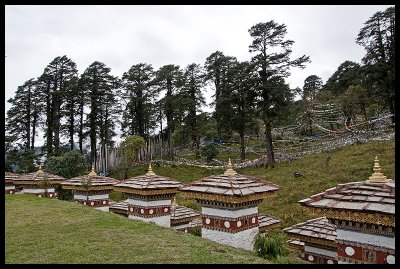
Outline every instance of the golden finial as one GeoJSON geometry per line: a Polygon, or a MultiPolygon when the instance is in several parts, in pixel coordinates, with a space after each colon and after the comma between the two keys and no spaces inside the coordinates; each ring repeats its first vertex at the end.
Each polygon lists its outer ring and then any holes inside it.
{"type": "Polygon", "coordinates": [[[37,172],[39,173],[43,173],[44,171],[42,169],[42,165],[39,165],[39,168],[37,172]]]}
{"type": "Polygon", "coordinates": [[[238,173],[234,170],[233,171],[233,166],[231,162],[231,159],[229,158],[228,164],[227,166],[227,170],[223,173],[226,175],[233,175],[238,173]]]}
{"type": "Polygon", "coordinates": [[[92,176],[96,176],[97,174],[96,175],[94,164],[93,163],[92,168],[91,172],[87,175],[92,176]]]}
{"type": "Polygon", "coordinates": [[[174,195],[173,200],[171,205],[173,206],[177,206],[179,204],[176,203],[176,199],[174,195]]]}
{"type": "Polygon", "coordinates": [[[153,171],[151,166],[151,162],[149,163],[148,172],[147,171],[146,176],[155,176],[156,175],[153,171]]]}
{"type": "Polygon", "coordinates": [[[369,176],[369,182],[381,183],[386,182],[388,181],[387,176],[384,176],[382,172],[381,174],[381,166],[380,168],[378,157],[376,156],[374,161],[374,165],[373,170],[374,172],[370,178],[369,176]]]}

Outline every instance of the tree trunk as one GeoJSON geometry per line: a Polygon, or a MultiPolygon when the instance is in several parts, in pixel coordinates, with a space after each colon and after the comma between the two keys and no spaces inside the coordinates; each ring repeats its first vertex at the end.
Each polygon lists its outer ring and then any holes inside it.
{"type": "Polygon", "coordinates": [[[79,131],[79,148],[81,153],[83,153],[83,123],[84,113],[83,108],[84,110],[84,105],[83,101],[81,101],[80,106],[80,114],[79,131]]]}
{"type": "MultiPolygon", "coordinates": [[[[73,138],[74,134],[74,113],[73,109],[72,110],[70,116],[70,125],[69,130],[70,142],[69,140],[70,144],[70,150],[73,150],[74,148],[74,136],[73,138]]],[[[72,107],[72,109],[74,105],[73,102],[71,105],[72,107]]]]}
{"type": "Polygon", "coordinates": [[[58,93],[54,93],[53,98],[53,120],[54,140],[54,148],[56,152],[59,148],[60,142],[60,112],[59,95],[58,93]]]}
{"type": "Polygon", "coordinates": [[[168,127],[168,140],[169,152],[169,156],[170,160],[173,160],[174,158],[174,149],[172,133],[172,128],[170,127],[168,127]]]}
{"type": "Polygon", "coordinates": [[[240,158],[242,162],[245,161],[245,139],[244,132],[241,132],[239,133],[240,137],[240,143],[241,149],[240,158]]]}
{"type": "Polygon", "coordinates": [[[27,109],[27,115],[26,132],[26,150],[30,150],[31,128],[31,87],[29,84],[28,89],[28,101],[26,109],[27,109]]]}
{"type": "Polygon", "coordinates": [[[31,145],[31,149],[34,150],[35,144],[36,127],[37,123],[37,113],[35,110],[32,124],[32,128],[31,145]]]}
{"type": "Polygon", "coordinates": [[[274,168],[275,161],[274,157],[272,141],[272,136],[271,132],[272,128],[270,120],[267,117],[265,120],[264,118],[265,128],[266,143],[267,155],[267,162],[266,167],[271,166],[269,167],[274,168]]]}
{"type": "Polygon", "coordinates": [[[395,101],[396,100],[392,99],[390,108],[390,112],[393,116],[391,118],[392,124],[395,124],[395,101]]]}
{"type": "Polygon", "coordinates": [[[53,118],[53,109],[51,100],[50,87],[50,81],[47,82],[46,93],[46,123],[47,127],[46,132],[46,143],[47,155],[51,154],[53,149],[53,124],[52,126],[53,118]]]}

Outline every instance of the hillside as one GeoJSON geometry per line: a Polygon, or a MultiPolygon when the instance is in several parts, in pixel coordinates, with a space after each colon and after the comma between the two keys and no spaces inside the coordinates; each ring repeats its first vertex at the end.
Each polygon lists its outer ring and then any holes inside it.
{"type": "MultiPolygon", "coordinates": [[[[378,156],[383,173],[390,178],[394,178],[395,174],[395,140],[387,141],[372,141],[365,143],[356,143],[346,147],[304,157],[288,162],[279,163],[272,169],[261,167],[249,167],[236,170],[240,173],[255,176],[279,185],[281,188],[276,192],[276,196],[264,201],[259,207],[260,212],[270,214],[280,218],[282,227],[287,227],[311,218],[303,207],[298,204],[298,201],[307,197],[335,186],[340,183],[366,180],[372,173],[374,156],[378,156]],[[297,172],[303,175],[302,177],[294,177],[293,172],[297,172]]],[[[157,174],[171,177],[179,180],[184,183],[188,183],[206,176],[210,175],[223,173],[224,169],[207,169],[198,167],[181,165],[182,166],[161,166],[153,165],[153,169],[157,174]]],[[[129,169],[128,176],[135,176],[143,174],[147,171],[147,167],[143,166],[140,166],[129,169]]],[[[200,208],[193,200],[181,200],[178,193],[178,203],[199,210],[200,208]]],[[[110,176],[118,178],[116,173],[110,176]]]]}
{"type": "MultiPolygon", "coordinates": [[[[241,250],[221,245],[205,239],[146,223],[127,219],[115,214],[102,212],[73,203],[65,201],[42,199],[28,195],[6,195],[6,226],[5,235],[6,247],[5,251],[6,263],[272,263],[256,256],[255,252],[241,250]]],[[[260,212],[270,214],[282,219],[282,228],[304,221],[311,218],[305,209],[298,204],[299,200],[341,183],[366,180],[372,174],[373,160],[377,154],[384,174],[391,178],[395,177],[395,142],[391,141],[377,141],[352,145],[348,147],[306,157],[289,162],[277,164],[274,169],[266,169],[262,167],[250,167],[238,170],[241,174],[253,175],[282,186],[276,196],[264,201],[260,206],[260,212]],[[302,173],[302,177],[293,177],[294,172],[302,173]]],[[[175,178],[185,183],[213,174],[220,174],[224,170],[212,170],[189,166],[160,166],[154,165],[153,170],[158,174],[175,178]]],[[[277,263],[302,263],[291,251],[288,256],[281,257],[277,263]]],[[[140,166],[129,169],[129,176],[144,174],[147,167],[140,166]]],[[[198,209],[200,207],[194,201],[181,199],[178,194],[178,203],[198,209]]],[[[115,192],[112,197],[119,197],[115,192]]]]}

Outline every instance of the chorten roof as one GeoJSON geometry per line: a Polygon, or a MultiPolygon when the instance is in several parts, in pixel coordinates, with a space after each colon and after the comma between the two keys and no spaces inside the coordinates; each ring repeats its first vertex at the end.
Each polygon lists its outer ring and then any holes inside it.
{"type": "Polygon", "coordinates": [[[344,184],[340,184],[321,193],[315,194],[308,198],[299,201],[302,205],[314,208],[327,209],[348,210],[367,213],[379,213],[393,215],[395,214],[395,181],[386,178],[380,171],[379,160],[375,158],[374,172],[368,180],[360,182],[352,182],[344,184]]]}
{"type": "Polygon", "coordinates": [[[178,192],[178,188],[182,186],[180,182],[174,179],[168,177],[156,175],[153,171],[150,162],[148,172],[144,175],[130,178],[114,186],[115,191],[134,194],[143,195],[171,194],[174,194],[178,192]]]}
{"type": "Polygon", "coordinates": [[[124,215],[128,215],[128,204],[126,199],[125,201],[115,202],[110,202],[109,205],[109,211],[120,214],[124,215]]]}
{"type": "Polygon", "coordinates": [[[114,185],[121,181],[118,180],[113,178],[97,175],[95,171],[94,166],[92,166],[92,170],[88,175],[84,175],[72,178],[64,181],[61,185],[63,189],[82,190],[112,190],[114,185]],[[85,184],[88,184],[88,187],[85,186],[85,184]]]}
{"type": "Polygon", "coordinates": [[[224,174],[209,176],[185,185],[179,189],[181,190],[183,196],[190,198],[231,203],[238,203],[259,200],[263,199],[271,195],[275,191],[279,189],[278,185],[268,182],[252,176],[238,174],[233,168],[230,159],[227,168],[224,174]]]}
{"type": "Polygon", "coordinates": [[[10,184],[14,183],[13,182],[13,180],[14,180],[21,177],[21,175],[16,173],[6,172],[5,173],[5,183],[10,184]]]}
{"type": "Polygon", "coordinates": [[[200,217],[200,213],[197,212],[190,208],[184,206],[180,206],[176,204],[175,197],[172,199],[174,199],[171,206],[171,225],[173,225],[184,222],[189,222],[195,219],[196,218],[200,217]]]}
{"type": "Polygon", "coordinates": [[[259,227],[259,231],[262,232],[269,229],[276,227],[280,225],[281,220],[275,217],[265,214],[259,214],[258,219],[259,227]]]}
{"type": "Polygon", "coordinates": [[[14,184],[23,185],[37,185],[41,184],[42,180],[46,179],[48,180],[50,184],[56,184],[61,183],[65,181],[65,178],[54,174],[48,173],[43,171],[41,166],[40,165],[38,171],[30,173],[21,174],[21,175],[14,178],[13,181],[14,184]]]}
{"type": "Polygon", "coordinates": [[[330,223],[327,218],[323,217],[312,219],[305,222],[299,223],[290,227],[283,229],[283,231],[287,233],[291,239],[296,239],[302,242],[316,243],[334,247],[335,245],[335,240],[337,235],[336,230],[336,225],[330,223]]]}

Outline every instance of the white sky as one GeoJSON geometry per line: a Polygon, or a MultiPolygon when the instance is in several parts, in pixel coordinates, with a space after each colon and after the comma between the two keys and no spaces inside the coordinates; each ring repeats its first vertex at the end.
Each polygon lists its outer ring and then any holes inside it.
{"type": "MultiPolygon", "coordinates": [[[[320,76],[325,83],[343,61],[350,60],[360,63],[365,52],[364,48],[356,44],[355,40],[364,23],[376,12],[385,10],[390,5],[330,5],[314,6],[284,5],[280,6],[268,5],[198,6],[194,5],[146,6],[135,5],[131,6],[93,6],[83,5],[75,6],[5,5],[5,112],[11,107],[6,101],[15,94],[16,89],[26,81],[41,75],[44,69],[55,57],[65,55],[75,62],[80,74],[94,61],[101,61],[111,68],[112,74],[121,77],[132,65],[144,62],[152,65],[155,70],[166,64],[176,64],[184,68],[189,64],[194,62],[203,65],[209,55],[218,50],[229,56],[235,56],[239,61],[250,60],[252,55],[247,51],[252,40],[248,32],[249,28],[257,23],[273,20],[278,23],[286,24],[288,33],[285,37],[294,41],[292,58],[308,55],[312,61],[305,69],[291,68],[291,76],[286,79],[291,88],[303,87],[305,78],[310,75],[320,76]]],[[[207,103],[211,102],[212,91],[208,90],[205,94],[207,103]]],[[[212,111],[209,107],[203,111],[212,111]]]]}

